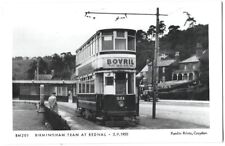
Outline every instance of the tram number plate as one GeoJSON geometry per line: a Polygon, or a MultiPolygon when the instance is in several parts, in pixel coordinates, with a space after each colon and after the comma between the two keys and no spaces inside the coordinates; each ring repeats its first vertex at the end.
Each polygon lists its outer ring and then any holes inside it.
{"type": "Polygon", "coordinates": [[[121,96],[116,97],[117,100],[125,100],[125,97],[121,96]]]}

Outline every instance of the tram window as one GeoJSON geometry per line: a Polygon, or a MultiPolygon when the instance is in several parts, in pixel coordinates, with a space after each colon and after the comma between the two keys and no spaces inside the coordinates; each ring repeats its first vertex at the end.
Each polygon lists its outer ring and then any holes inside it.
{"type": "Polygon", "coordinates": [[[90,83],[90,93],[94,93],[94,81],[93,79],[90,83]]]}
{"type": "Polygon", "coordinates": [[[135,41],[134,37],[128,36],[128,50],[135,50],[135,41]]]}
{"type": "Polygon", "coordinates": [[[135,36],[135,31],[128,31],[128,35],[133,36],[135,36]]]}
{"type": "Polygon", "coordinates": [[[89,83],[87,81],[86,86],[86,92],[84,93],[89,93],[89,83]]]}
{"type": "Polygon", "coordinates": [[[81,83],[79,83],[79,93],[81,93],[82,92],[81,87],[81,83]]]}
{"type": "Polygon", "coordinates": [[[106,85],[113,85],[113,77],[105,77],[105,81],[106,85]]]}
{"type": "Polygon", "coordinates": [[[118,50],[126,50],[126,39],[115,39],[115,49],[118,50]]]}
{"type": "Polygon", "coordinates": [[[96,73],[95,76],[95,85],[94,89],[95,87],[95,92],[97,93],[101,93],[99,94],[103,93],[104,90],[103,85],[103,73],[96,73]]]}
{"type": "Polygon", "coordinates": [[[85,93],[85,83],[82,83],[82,93],[85,93]]]}
{"type": "Polygon", "coordinates": [[[94,55],[95,53],[96,55],[96,41],[94,39],[93,44],[94,55]]]}
{"type": "Polygon", "coordinates": [[[113,50],[113,41],[112,36],[103,36],[102,39],[102,50],[113,50]]]}
{"type": "Polygon", "coordinates": [[[96,50],[98,54],[99,48],[99,38],[97,38],[96,43],[96,50]]]}
{"type": "Polygon", "coordinates": [[[123,31],[117,31],[117,37],[123,37],[124,39],[124,35],[125,36],[123,31]]]}
{"type": "Polygon", "coordinates": [[[113,35],[113,32],[111,31],[106,31],[102,32],[102,35],[113,35]]]}
{"type": "Polygon", "coordinates": [[[116,73],[116,94],[126,94],[126,73],[116,73]]]}
{"type": "Polygon", "coordinates": [[[91,48],[89,44],[88,49],[88,57],[91,56],[91,48]]]}
{"type": "Polygon", "coordinates": [[[130,94],[134,93],[134,74],[133,73],[129,73],[128,76],[128,94],[130,94]]]}

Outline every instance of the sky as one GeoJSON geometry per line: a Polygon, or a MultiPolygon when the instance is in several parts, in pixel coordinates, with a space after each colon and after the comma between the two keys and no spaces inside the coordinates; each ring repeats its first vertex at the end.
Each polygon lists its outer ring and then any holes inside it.
{"type": "Polygon", "coordinates": [[[146,31],[150,25],[155,25],[156,21],[156,16],[129,16],[125,19],[121,19],[115,22],[117,15],[89,15],[97,18],[93,19],[85,17],[85,11],[110,12],[117,12],[148,13],[156,14],[156,8],[158,7],[160,13],[169,15],[167,16],[160,16],[160,20],[163,20],[168,28],[171,25],[179,25],[183,29],[188,28],[184,24],[187,17],[183,12],[186,11],[190,13],[196,20],[198,24],[209,24],[211,20],[209,19],[210,11],[209,11],[212,5],[212,1],[192,0],[53,0],[41,0],[37,1],[33,0],[20,0],[6,3],[2,10],[3,14],[7,15],[12,26],[12,56],[28,56],[28,57],[52,55],[55,53],[70,52],[75,55],[75,50],[79,48],[82,44],[98,30],[106,28],[129,28],[137,30],[141,29],[146,31]]]}

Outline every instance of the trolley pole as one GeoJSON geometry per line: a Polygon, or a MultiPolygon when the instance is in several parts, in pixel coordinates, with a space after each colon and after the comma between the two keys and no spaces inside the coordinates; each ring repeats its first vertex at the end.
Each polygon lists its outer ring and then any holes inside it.
{"type": "MultiPolygon", "coordinates": [[[[159,51],[159,16],[169,16],[166,14],[159,14],[159,8],[157,8],[156,14],[144,13],[121,13],[103,12],[91,12],[89,11],[85,12],[85,17],[91,18],[95,19],[95,17],[91,17],[87,15],[91,14],[95,14],[108,15],[122,15],[126,17],[121,17],[121,18],[126,18],[128,14],[129,15],[152,15],[156,16],[156,32],[155,45],[154,56],[152,72],[152,79],[153,93],[154,91],[153,98],[152,114],[152,118],[155,119],[156,117],[156,101],[158,97],[158,69],[157,62],[159,51]]],[[[120,18],[120,17],[118,17],[116,18],[120,18]]],[[[117,20],[119,19],[115,19],[117,20]]]]}

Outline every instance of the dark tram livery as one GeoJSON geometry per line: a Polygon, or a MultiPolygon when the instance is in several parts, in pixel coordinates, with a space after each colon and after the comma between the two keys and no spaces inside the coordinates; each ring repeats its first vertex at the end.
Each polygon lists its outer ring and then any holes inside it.
{"type": "Polygon", "coordinates": [[[136,91],[135,89],[136,81],[135,77],[136,71],[136,31],[129,29],[104,29],[98,31],[79,48],[76,52],[76,75],[78,80],[77,89],[77,107],[81,114],[87,118],[114,119],[123,119],[124,117],[135,118],[138,114],[138,100],[135,95],[136,91]]]}

